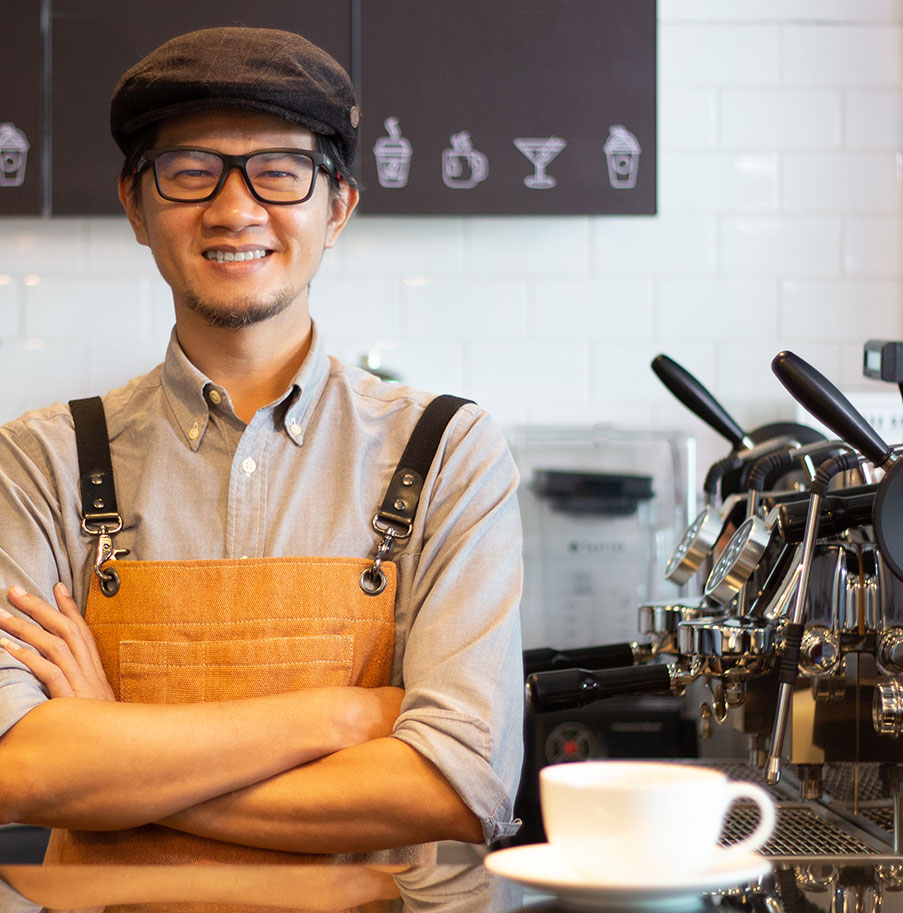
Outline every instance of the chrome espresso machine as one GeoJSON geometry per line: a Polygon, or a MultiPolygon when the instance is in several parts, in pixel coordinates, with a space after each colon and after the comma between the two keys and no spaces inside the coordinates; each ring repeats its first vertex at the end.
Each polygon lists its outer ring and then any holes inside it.
{"type": "MultiPolygon", "coordinates": [[[[757,781],[770,790],[778,805],[778,827],[763,853],[782,862],[798,886],[835,891],[852,873],[868,871],[870,905],[878,909],[882,890],[903,890],[903,460],[826,377],[790,351],[777,354],[771,367],[786,389],[833,437],[794,423],[773,424],[746,434],[695,378],[664,354],[653,361],[653,370],[683,403],[731,441],[731,450],[707,472],[704,509],[692,520],[666,564],[665,575],[682,595],[639,605],[637,641],[597,650],[559,651],[547,666],[527,675],[528,711],[537,716],[622,695],[653,694],[681,696],[700,734],[699,758],[676,761],[723,767],[730,776],[757,781]],[[706,746],[721,742],[739,749],[729,757],[717,757],[706,746]]],[[[903,383],[903,343],[871,342],[865,346],[866,375],[903,383]]],[[[745,835],[753,825],[741,804],[733,809],[722,840],[727,845],[745,835]]],[[[842,906],[862,906],[861,882],[851,896],[842,895],[842,906]]]]}

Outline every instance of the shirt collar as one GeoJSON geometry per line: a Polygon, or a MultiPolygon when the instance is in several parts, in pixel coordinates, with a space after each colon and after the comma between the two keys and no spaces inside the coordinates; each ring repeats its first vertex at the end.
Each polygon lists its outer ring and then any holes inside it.
{"type": "MultiPolygon", "coordinates": [[[[163,366],[162,385],[177,423],[189,448],[197,452],[208,426],[211,408],[231,408],[226,390],[215,384],[202,372],[191,363],[183,351],[173,327],[163,366]]],[[[330,370],[329,360],[316,325],[312,324],[311,344],[309,351],[284,395],[267,408],[273,410],[282,405],[280,420],[289,439],[300,446],[313,413],[313,408],[325,388],[330,370]]]]}

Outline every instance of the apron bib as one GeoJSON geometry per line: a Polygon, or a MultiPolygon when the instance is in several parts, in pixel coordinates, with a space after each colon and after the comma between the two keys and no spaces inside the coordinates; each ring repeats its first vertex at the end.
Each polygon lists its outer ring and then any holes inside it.
{"type": "MultiPolygon", "coordinates": [[[[116,562],[122,586],[112,598],[101,594],[98,578],[92,579],[86,615],[116,699],[129,702],[178,703],[261,696],[319,686],[348,685],[375,687],[389,684],[394,642],[395,565],[383,562],[388,585],[376,596],[365,594],[358,584],[360,573],[372,563],[365,559],[321,558],[272,558],[183,562],[116,562]]],[[[259,849],[198,837],[155,825],[110,832],[53,830],[44,862],[75,863],[298,862],[300,854],[259,849]]]]}

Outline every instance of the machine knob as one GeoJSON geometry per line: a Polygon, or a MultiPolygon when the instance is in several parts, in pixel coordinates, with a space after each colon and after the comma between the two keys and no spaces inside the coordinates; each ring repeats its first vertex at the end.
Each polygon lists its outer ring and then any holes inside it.
{"type": "Polygon", "coordinates": [[[807,627],[803,635],[801,643],[799,664],[802,672],[808,675],[820,675],[829,674],[835,671],[840,661],[840,652],[837,634],[831,629],[822,625],[812,625],[807,627]]]}
{"type": "Polygon", "coordinates": [[[872,716],[874,729],[879,734],[896,737],[903,733],[903,688],[897,680],[891,680],[877,684],[873,695],[872,716]]]}
{"type": "Polygon", "coordinates": [[[903,673],[903,628],[893,627],[882,634],[878,645],[878,660],[884,670],[891,674],[903,673]]]}

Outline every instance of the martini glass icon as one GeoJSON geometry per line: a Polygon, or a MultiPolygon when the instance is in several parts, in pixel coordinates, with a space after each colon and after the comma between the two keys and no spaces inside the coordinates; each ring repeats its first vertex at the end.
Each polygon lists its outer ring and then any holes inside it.
{"type": "Polygon", "coordinates": [[[534,166],[535,170],[533,174],[524,178],[524,184],[531,189],[547,189],[555,187],[557,183],[556,179],[546,174],[545,168],[567,145],[566,140],[553,136],[544,138],[518,138],[513,141],[515,146],[523,153],[534,166]]]}

